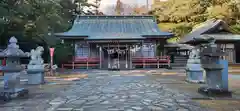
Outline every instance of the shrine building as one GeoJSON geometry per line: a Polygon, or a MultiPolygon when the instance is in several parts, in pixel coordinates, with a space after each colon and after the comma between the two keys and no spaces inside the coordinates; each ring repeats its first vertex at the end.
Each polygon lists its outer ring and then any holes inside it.
{"type": "Polygon", "coordinates": [[[65,42],[72,42],[75,47],[73,60],[66,63],[62,64],[62,67],[78,68],[82,68],[113,69],[124,69],[147,68],[160,68],[161,66],[165,66],[170,67],[170,58],[166,55],[166,51],[164,48],[167,39],[174,36],[174,34],[166,32],[162,32],[158,27],[155,18],[152,16],[77,16],[73,24],[71,29],[65,32],[61,33],[56,33],[55,36],[59,38],[65,42]]]}
{"type": "Polygon", "coordinates": [[[209,20],[203,23],[196,28],[194,29],[188,34],[184,37],[180,39],[179,43],[190,44],[194,45],[194,41],[193,38],[199,38],[212,37],[216,39],[217,48],[218,46],[222,51],[226,53],[226,55],[225,56],[221,56],[221,58],[228,61],[230,65],[231,64],[239,64],[240,62],[240,58],[237,57],[240,56],[240,35],[235,33],[231,29],[227,24],[227,23],[222,20],[212,19],[213,20],[209,20]]]}

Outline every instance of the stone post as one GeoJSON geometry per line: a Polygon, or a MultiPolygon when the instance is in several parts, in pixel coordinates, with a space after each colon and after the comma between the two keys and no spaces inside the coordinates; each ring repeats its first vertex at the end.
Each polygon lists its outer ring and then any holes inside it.
{"type": "Polygon", "coordinates": [[[200,49],[197,47],[195,47],[191,49],[191,54],[190,52],[189,58],[187,62],[186,69],[185,68],[187,76],[186,80],[189,82],[194,83],[203,83],[204,81],[203,74],[203,70],[201,66],[200,57],[199,52],[200,54],[200,49]]]}
{"type": "Polygon", "coordinates": [[[27,67],[28,69],[27,68],[28,78],[28,84],[34,85],[35,84],[43,84],[45,82],[44,79],[44,64],[43,60],[41,56],[44,50],[43,47],[39,46],[41,47],[37,47],[36,50],[32,49],[31,52],[31,59],[27,67]]]}

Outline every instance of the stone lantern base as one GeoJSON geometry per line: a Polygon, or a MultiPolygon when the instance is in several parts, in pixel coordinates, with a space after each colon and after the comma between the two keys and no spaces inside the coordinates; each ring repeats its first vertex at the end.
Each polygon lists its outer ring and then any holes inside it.
{"type": "Polygon", "coordinates": [[[187,76],[186,81],[193,83],[204,83],[205,82],[204,79],[203,75],[203,71],[200,64],[188,64],[186,70],[186,74],[187,76]]]}
{"type": "Polygon", "coordinates": [[[34,69],[29,69],[27,70],[28,76],[28,84],[32,85],[36,85],[43,84],[45,83],[44,76],[44,69],[39,70],[41,69],[38,70],[34,69]]]}
{"type": "Polygon", "coordinates": [[[7,72],[5,73],[4,74],[4,86],[2,87],[0,87],[2,89],[0,89],[1,91],[0,96],[0,100],[8,101],[15,98],[23,97],[29,94],[27,93],[29,92],[28,89],[22,88],[21,89],[20,82],[20,78],[16,76],[14,79],[13,75],[19,75],[16,73],[11,73],[7,72]]]}
{"type": "Polygon", "coordinates": [[[232,92],[231,92],[227,90],[218,89],[205,87],[200,87],[198,90],[199,93],[205,95],[212,97],[231,97],[232,96],[232,92]]]}

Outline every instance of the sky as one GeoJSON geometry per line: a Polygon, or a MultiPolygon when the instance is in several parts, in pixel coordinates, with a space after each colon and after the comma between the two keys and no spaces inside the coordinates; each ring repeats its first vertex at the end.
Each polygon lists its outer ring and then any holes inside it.
{"type": "MultiPolygon", "coordinates": [[[[102,0],[101,3],[100,10],[104,12],[108,11],[106,9],[106,7],[116,4],[116,1],[118,0],[102,0]]],[[[134,4],[142,5],[146,5],[146,2],[147,0],[122,0],[120,1],[126,4],[131,4],[136,5],[134,4]]],[[[150,5],[152,0],[148,0],[149,1],[149,5],[150,5]]],[[[91,2],[95,0],[89,0],[91,2]]]]}

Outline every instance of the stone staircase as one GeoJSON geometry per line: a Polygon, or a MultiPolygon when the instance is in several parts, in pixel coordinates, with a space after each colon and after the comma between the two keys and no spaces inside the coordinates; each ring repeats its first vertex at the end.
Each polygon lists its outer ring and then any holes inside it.
{"type": "Polygon", "coordinates": [[[185,67],[187,63],[188,58],[184,56],[175,56],[174,59],[174,63],[171,63],[172,68],[185,68],[185,67]]]}

